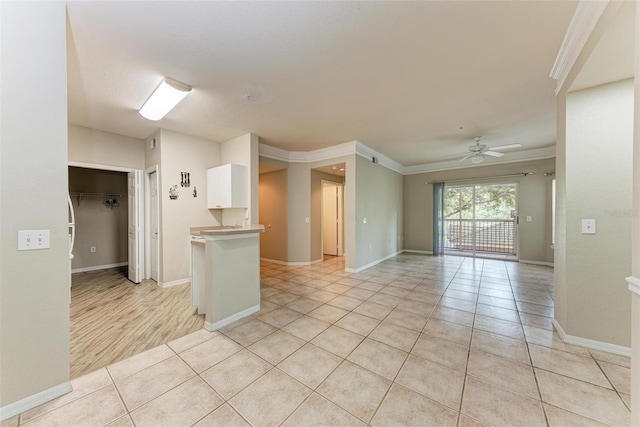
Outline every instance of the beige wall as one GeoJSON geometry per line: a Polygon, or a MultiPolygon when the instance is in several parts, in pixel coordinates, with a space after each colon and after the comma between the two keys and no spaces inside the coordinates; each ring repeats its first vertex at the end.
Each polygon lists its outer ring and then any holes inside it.
{"type": "Polygon", "coordinates": [[[190,280],[190,228],[221,224],[219,210],[207,210],[206,185],[206,169],[220,165],[220,144],[211,141],[162,129],[158,143],[161,151],[159,197],[161,201],[161,228],[160,245],[162,249],[159,279],[162,285],[170,284],[173,282],[190,280]],[[190,172],[191,188],[180,187],[181,172],[190,172]],[[180,196],[175,200],[169,199],[169,188],[176,184],[180,196]],[[193,196],[194,186],[197,190],[197,197],[193,196]]]}
{"type": "Polygon", "coordinates": [[[48,391],[50,399],[69,390],[69,273],[67,211],[67,103],[66,48],[66,10],[64,2],[42,2],[37,4],[21,2],[0,2],[0,36],[2,43],[0,115],[1,126],[0,169],[1,218],[0,265],[0,403],[3,418],[12,415],[18,401],[48,391]],[[18,230],[50,229],[50,249],[17,252],[18,230]]]}
{"type": "Polygon", "coordinates": [[[311,170],[311,251],[311,260],[318,260],[323,259],[322,248],[322,204],[323,192],[322,181],[327,181],[344,184],[344,177],[328,174],[315,170],[311,170]]]}
{"type": "Polygon", "coordinates": [[[265,232],[260,235],[260,257],[284,262],[288,262],[288,218],[287,214],[288,208],[287,183],[287,169],[260,174],[259,179],[259,209],[260,215],[259,222],[265,226],[265,232]]]}
{"type": "Polygon", "coordinates": [[[556,318],[567,335],[630,347],[630,303],[628,290],[624,279],[631,274],[631,220],[633,215],[631,194],[633,143],[633,80],[626,80],[566,94],[566,132],[564,164],[565,205],[566,213],[564,262],[555,269],[561,269],[561,276],[556,275],[556,298],[559,308],[556,318]],[[581,219],[595,218],[597,234],[584,236],[581,232],[581,219]]]}
{"type": "Polygon", "coordinates": [[[68,149],[69,157],[69,161],[90,164],[112,166],[133,169],[145,169],[145,148],[143,140],[113,133],[96,130],[69,124],[68,126],[69,138],[68,149]]]}
{"type": "Polygon", "coordinates": [[[311,260],[310,255],[310,218],[311,214],[310,173],[310,168],[308,163],[290,163],[288,170],[288,184],[287,188],[288,200],[288,262],[297,263],[307,263],[311,260]],[[309,222],[304,222],[307,217],[309,222]]]}
{"type": "Polygon", "coordinates": [[[403,220],[403,176],[383,166],[372,164],[371,159],[356,156],[355,209],[355,268],[358,269],[371,263],[385,258],[402,250],[403,220]],[[367,220],[366,225],[363,218],[367,220]]]}
{"type": "Polygon", "coordinates": [[[468,183],[518,182],[518,209],[520,217],[520,224],[518,229],[519,243],[518,257],[522,260],[549,263],[553,263],[553,251],[551,247],[551,187],[552,175],[544,176],[545,173],[553,172],[555,168],[554,159],[506,164],[410,175],[404,176],[404,249],[432,252],[433,202],[433,186],[429,182],[446,181],[513,174],[527,172],[534,172],[531,176],[503,179],[472,179],[468,183]],[[531,222],[525,222],[526,215],[533,217],[531,222]]]}
{"type": "Polygon", "coordinates": [[[105,198],[99,197],[72,197],[72,202],[74,206],[76,229],[72,266],[73,270],[128,262],[128,215],[127,174],[123,172],[108,171],[73,167],[69,167],[69,191],[85,193],[118,194],[122,196],[117,198],[119,207],[111,207],[105,203],[105,198]],[[96,247],[96,253],[89,252],[92,246],[96,247]]]}

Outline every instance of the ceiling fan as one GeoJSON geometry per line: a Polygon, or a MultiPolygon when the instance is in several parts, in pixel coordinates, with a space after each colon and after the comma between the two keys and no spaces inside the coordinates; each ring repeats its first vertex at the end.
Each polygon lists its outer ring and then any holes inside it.
{"type": "Polygon", "coordinates": [[[481,136],[476,136],[474,139],[477,144],[469,146],[469,152],[445,157],[456,157],[462,155],[464,156],[458,160],[463,161],[471,158],[471,162],[474,164],[478,164],[484,162],[484,156],[486,155],[494,157],[501,157],[506,154],[498,151],[499,150],[504,150],[521,147],[522,145],[517,143],[499,146],[489,147],[483,144],[480,144],[481,136]]]}

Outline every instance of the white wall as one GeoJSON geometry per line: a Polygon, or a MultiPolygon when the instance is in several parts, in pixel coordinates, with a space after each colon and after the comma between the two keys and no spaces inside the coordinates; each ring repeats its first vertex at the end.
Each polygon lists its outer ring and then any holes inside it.
{"type": "Polygon", "coordinates": [[[66,50],[66,11],[64,2],[0,2],[0,32],[2,43],[0,115],[1,126],[0,167],[1,220],[0,267],[0,406],[4,418],[68,391],[69,369],[69,330],[67,182],[67,101],[66,50]],[[31,251],[17,251],[17,236],[20,229],[49,229],[51,238],[51,249],[31,251]],[[36,402],[29,405],[22,400],[35,395],[36,402]]]}
{"type": "Polygon", "coordinates": [[[633,215],[631,194],[633,145],[633,80],[626,80],[566,94],[566,134],[564,142],[557,149],[565,151],[557,160],[564,163],[557,170],[561,190],[558,195],[559,210],[562,218],[558,228],[560,248],[556,248],[555,298],[556,320],[568,335],[628,347],[630,346],[630,301],[625,278],[631,274],[631,220],[633,215]],[[581,219],[596,219],[597,235],[585,235],[581,233],[581,219]]]}
{"type": "Polygon", "coordinates": [[[161,231],[160,235],[161,259],[159,278],[161,285],[177,283],[190,281],[190,228],[221,224],[220,211],[207,209],[206,184],[206,169],[221,165],[220,144],[215,142],[162,129],[158,142],[161,156],[160,165],[160,175],[159,196],[161,207],[161,231]],[[190,172],[191,188],[180,187],[181,172],[190,172]],[[169,199],[169,188],[176,184],[180,196],[175,200],[169,199]],[[197,190],[197,197],[193,196],[194,186],[197,190]]]}
{"type": "Polygon", "coordinates": [[[225,225],[235,225],[240,223],[244,223],[245,218],[249,224],[257,223],[259,217],[258,213],[259,207],[259,180],[258,176],[259,170],[259,139],[256,135],[246,134],[225,142],[221,144],[221,164],[225,164],[232,163],[240,165],[247,166],[248,198],[248,209],[228,209],[223,210],[223,221],[225,225]]]}
{"type": "Polygon", "coordinates": [[[69,161],[90,164],[112,166],[133,169],[144,169],[145,165],[145,148],[143,140],[113,133],[96,130],[70,124],[68,126],[69,137],[68,152],[69,161]]]}

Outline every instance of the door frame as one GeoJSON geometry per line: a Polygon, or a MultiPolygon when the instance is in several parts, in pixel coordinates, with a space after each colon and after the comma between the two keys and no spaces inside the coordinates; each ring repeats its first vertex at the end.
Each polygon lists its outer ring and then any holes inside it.
{"type": "Polygon", "coordinates": [[[145,208],[144,221],[144,277],[151,280],[151,226],[150,228],[151,217],[150,213],[152,208],[149,187],[150,189],[150,174],[156,173],[158,197],[156,199],[157,203],[156,210],[156,214],[158,230],[158,237],[157,242],[158,246],[156,264],[158,270],[157,274],[159,283],[161,267],[160,260],[160,251],[162,235],[161,230],[162,219],[160,213],[160,184],[161,180],[160,171],[158,164],[144,170],[144,204],[145,208]]]}
{"type": "Polygon", "coordinates": [[[447,188],[471,187],[473,204],[472,211],[472,232],[473,236],[472,241],[472,249],[467,256],[474,258],[491,258],[491,256],[483,256],[484,252],[482,251],[477,251],[476,245],[477,243],[476,236],[477,232],[476,225],[476,187],[480,186],[499,185],[513,185],[515,188],[515,206],[516,216],[514,220],[513,245],[515,254],[504,255],[510,258],[510,260],[519,261],[520,253],[520,248],[519,229],[520,225],[519,216],[519,210],[520,182],[516,180],[510,181],[482,182],[471,181],[467,183],[455,184],[447,185],[445,181],[445,193],[447,188]]]}
{"type": "MultiPolygon", "coordinates": [[[[74,161],[69,160],[67,163],[68,167],[77,167],[89,169],[100,170],[104,170],[111,171],[128,173],[138,171],[142,171],[142,169],[138,169],[125,167],[116,166],[82,162],[74,161]]],[[[142,185],[140,189],[140,197],[146,197],[145,187],[142,185]]],[[[145,258],[140,260],[141,268],[145,269],[146,265],[145,258]]],[[[143,253],[142,242],[141,240],[138,244],[139,246],[139,253],[143,253]]],[[[142,233],[146,233],[146,229],[144,221],[141,225],[142,229],[142,233]]],[[[127,262],[129,263],[130,259],[130,255],[129,253],[127,262]]],[[[127,221],[127,230],[129,226],[127,221]]],[[[68,187],[67,190],[68,193],[68,187]]]]}
{"type": "Polygon", "coordinates": [[[322,196],[321,197],[321,211],[320,230],[321,254],[324,259],[324,228],[323,224],[324,218],[324,188],[325,184],[341,188],[340,199],[338,202],[338,219],[340,222],[338,226],[338,256],[345,256],[345,239],[344,226],[345,228],[344,219],[344,209],[345,195],[344,197],[345,184],[324,179],[321,179],[322,196]]]}

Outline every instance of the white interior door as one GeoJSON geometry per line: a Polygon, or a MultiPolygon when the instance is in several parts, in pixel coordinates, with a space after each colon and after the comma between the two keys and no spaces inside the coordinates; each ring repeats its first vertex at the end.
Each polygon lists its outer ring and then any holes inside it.
{"type": "Polygon", "coordinates": [[[323,186],[323,193],[322,206],[323,210],[322,215],[323,251],[324,254],[336,256],[339,255],[338,248],[338,237],[339,233],[338,224],[338,186],[324,183],[323,186]]]}
{"type": "Polygon", "coordinates": [[[143,213],[141,187],[143,172],[139,170],[128,173],[128,276],[129,280],[135,283],[141,283],[143,276],[142,260],[143,248],[143,240],[141,232],[142,228],[142,217],[143,213]]]}
{"type": "Polygon", "coordinates": [[[150,211],[149,215],[150,249],[150,278],[157,282],[158,280],[158,260],[159,246],[158,205],[158,186],[157,173],[153,171],[149,176],[149,189],[150,211]]]}

